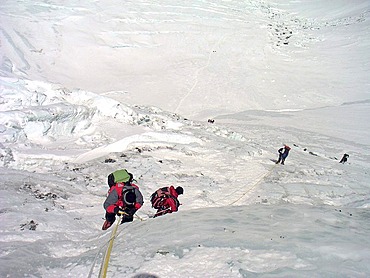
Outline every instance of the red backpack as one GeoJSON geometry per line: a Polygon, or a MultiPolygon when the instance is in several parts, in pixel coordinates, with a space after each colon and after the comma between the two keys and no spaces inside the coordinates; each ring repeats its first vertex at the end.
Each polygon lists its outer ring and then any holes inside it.
{"type": "Polygon", "coordinates": [[[164,187],[159,189],[151,195],[151,201],[152,207],[156,209],[160,209],[163,204],[163,203],[166,198],[173,198],[169,191],[169,187],[164,187]]]}

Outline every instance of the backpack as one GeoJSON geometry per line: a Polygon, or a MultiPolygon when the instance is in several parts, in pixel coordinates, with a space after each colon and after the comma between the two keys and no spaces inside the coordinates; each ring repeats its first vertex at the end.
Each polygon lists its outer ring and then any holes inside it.
{"type": "MultiPolygon", "coordinates": [[[[135,187],[131,185],[123,183],[116,183],[116,186],[114,187],[111,186],[108,192],[108,196],[109,195],[111,191],[115,189],[118,195],[118,200],[122,201],[125,206],[129,205],[133,205],[132,204],[128,204],[125,200],[125,197],[128,192],[133,193],[136,197],[135,188],[135,187]]],[[[135,203],[134,201],[133,203],[135,203]]]]}
{"type": "Polygon", "coordinates": [[[123,202],[125,207],[129,206],[132,207],[133,207],[136,201],[136,197],[135,190],[134,188],[126,188],[125,189],[126,185],[123,189],[122,193],[121,198],[123,202]],[[128,195],[131,195],[131,201],[128,197],[128,195]]]}
{"type": "Polygon", "coordinates": [[[152,207],[156,209],[160,209],[163,204],[163,201],[167,198],[173,197],[170,195],[169,188],[170,187],[164,187],[159,189],[151,195],[151,201],[152,207]]]}
{"type": "Polygon", "coordinates": [[[108,175],[108,183],[109,187],[111,187],[117,183],[122,183],[131,182],[134,176],[125,169],[119,169],[121,170],[116,170],[116,171],[108,175]]]}

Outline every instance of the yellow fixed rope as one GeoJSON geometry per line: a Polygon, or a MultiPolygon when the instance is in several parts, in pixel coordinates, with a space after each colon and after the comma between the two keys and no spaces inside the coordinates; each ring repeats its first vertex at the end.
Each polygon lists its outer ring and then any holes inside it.
{"type": "Polygon", "coordinates": [[[234,204],[240,200],[242,198],[249,192],[257,186],[264,178],[270,174],[272,170],[276,167],[276,163],[267,173],[266,171],[266,174],[261,177],[253,186],[246,191],[237,199],[228,205],[232,205],[234,204]]]}
{"type": "Polygon", "coordinates": [[[141,217],[136,214],[133,215],[141,221],[144,221],[147,220],[141,217]]]}
{"type": "Polygon", "coordinates": [[[107,271],[110,258],[110,255],[112,250],[115,237],[117,230],[120,224],[122,218],[122,214],[120,214],[119,220],[115,226],[112,232],[112,234],[110,240],[109,245],[105,254],[104,259],[101,266],[99,273],[99,278],[106,278],[107,271]]]}

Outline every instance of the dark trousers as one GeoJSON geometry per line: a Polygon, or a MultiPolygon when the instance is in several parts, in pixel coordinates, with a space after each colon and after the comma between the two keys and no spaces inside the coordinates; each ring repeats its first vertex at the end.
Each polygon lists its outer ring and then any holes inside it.
{"type": "Polygon", "coordinates": [[[106,212],[105,217],[105,219],[109,222],[113,224],[114,223],[116,218],[115,215],[117,214],[113,213],[110,213],[106,212]]]}
{"type": "MultiPolygon", "coordinates": [[[[109,213],[107,211],[105,217],[107,221],[113,224],[114,223],[116,219],[116,215],[113,213],[109,213]]],[[[127,222],[132,222],[133,220],[133,215],[125,214],[123,214],[122,217],[121,224],[127,222]]]]}
{"type": "Polygon", "coordinates": [[[339,163],[343,163],[343,165],[346,161],[347,163],[347,157],[345,156],[344,155],[339,163]]]}
{"type": "Polygon", "coordinates": [[[284,166],[285,156],[284,158],[282,154],[279,154],[279,157],[277,162],[275,163],[278,164],[281,162],[281,164],[283,164],[284,166]]]}

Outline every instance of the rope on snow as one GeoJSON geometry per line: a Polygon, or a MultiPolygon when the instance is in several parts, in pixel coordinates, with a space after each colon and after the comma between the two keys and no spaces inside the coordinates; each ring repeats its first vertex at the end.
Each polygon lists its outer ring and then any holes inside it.
{"type": "MultiPolygon", "coordinates": [[[[97,252],[97,253],[92,264],[90,271],[87,278],[91,278],[93,273],[93,271],[99,255],[102,249],[108,244],[110,244],[109,245],[103,258],[99,273],[99,278],[104,277],[106,277],[107,270],[110,258],[110,254],[113,247],[113,243],[114,239],[118,237],[122,230],[121,231],[117,233],[118,227],[120,224],[122,216],[122,214],[121,213],[119,220],[113,230],[110,239],[101,246],[97,252]]],[[[144,219],[135,214],[134,216],[140,220],[140,221],[144,221],[147,219],[144,219]]]]}
{"type": "Polygon", "coordinates": [[[269,175],[276,166],[276,164],[274,164],[272,168],[261,177],[255,184],[246,191],[237,199],[229,204],[230,205],[232,205],[239,201],[241,199],[248,193],[253,189],[259,184],[261,183],[263,179],[269,175]]]}
{"type": "Polygon", "coordinates": [[[119,226],[122,218],[122,214],[120,214],[119,220],[115,226],[112,232],[111,238],[110,238],[108,247],[106,252],[104,256],[104,259],[101,266],[98,277],[101,278],[106,278],[107,271],[110,258],[110,256],[113,246],[114,240],[116,237],[116,233],[119,226]]]}
{"type": "MultiPolygon", "coordinates": [[[[118,233],[116,237],[117,230],[120,224],[122,217],[122,213],[119,218],[119,220],[115,226],[111,236],[109,240],[99,249],[95,258],[93,264],[89,273],[88,278],[91,278],[92,274],[97,258],[98,255],[104,246],[108,243],[109,243],[109,245],[104,256],[104,259],[100,268],[99,274],[98,278],[106,278],[107,271],[110,258],[110,255],[113,247],[114,239],[120,234],[118,233]]],[[[262,182],[263,179],[269,175],[276,166],[277,165],[273,165],[273,167],[267,172],[251,187],[246,191],[238,198],[229,204],[229,205],[233,205],[234,204],[240,200],[248,193],[258,185],[262,182]]],[[[139,220],[143,221],[147,220],[142,218],[135,214],[135,215],[139,220]]]]}
{"type": "Polygon", "coordinates": [[[93,270],[95,266],[98,256],[99,255],[101,250],[111,241],[111,238],[106,242],[99,248],[97,253],[92,264],[90,271],[87,278],[91,278],[92,276],[93,270]]]}

